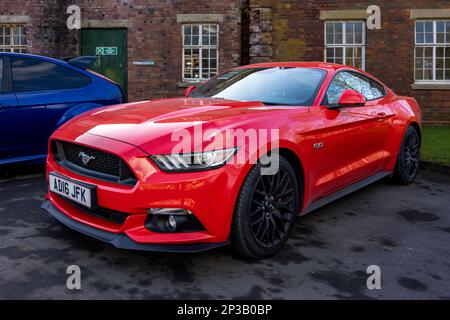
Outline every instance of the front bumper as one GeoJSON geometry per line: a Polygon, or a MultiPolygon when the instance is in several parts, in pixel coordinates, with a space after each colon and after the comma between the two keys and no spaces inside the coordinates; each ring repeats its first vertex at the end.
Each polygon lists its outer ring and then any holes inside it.
{"type": "Polygon", "coordinates": [[[41,208],[48,212],[50,215],[61,223],[74,230],[102,241],[110,244],[118,248],[124,249],[135,250],[159,252],[188,253],[200,252],[220,247],[228,244],[228,241],[216,243],[203,243],[181,244],[147,244],[137,243],[130,239],[127,235],[122,233],[120,234],[104,231],[73,220],[53,206],[49,200],[46,200],[42,203],[41,208]]]}
{"type": "Polygon", "coordinates": [[[148,154],[130,144],[86,133],[82,134],[70,131],[57,130],[51,139],[65,141],[98,148],[107,152],[112,152],[123,159],[134,173],[138,182],[133,186],[117,184],[82,175],[61,166],[50,154],[47,160],[47,179],[50,172],[54,172],[72,180],[96,186],[98,207],[121,215],[124,219],[119,222],[96,215],[74,205],[55,193],[49,192],[47,198],[50,203],[44,202],[43,207],[58,220],[74,229],[121,248],[161,251],[200,251],[224,245],[228,242],[235,202],[243,180],[250,167],[232,164],[228,164],[220,168],[208,171],[185,173],[166,173],[158,169],[149,158],[148,154]],[[181,208],[191,211],[204,227],[203,231],[165,233],[152,231],[145,226],[149,208],[181,208]]]}

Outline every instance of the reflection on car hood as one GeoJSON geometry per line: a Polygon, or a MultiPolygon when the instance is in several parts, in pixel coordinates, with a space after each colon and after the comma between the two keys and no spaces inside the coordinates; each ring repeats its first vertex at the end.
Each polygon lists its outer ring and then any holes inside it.
{"type": "MultiPolygon", "coordinates": [[[[170,137],[174,131],[185,129],[191,131],[194,126],[202,126],[202,130],[215,129],[233,128],[240,123],[244,123],[269,116],[277,111],[293,110],[293,107],[285,106],[266,106],[260,102],[242,102],[229,100],[177,98],[152,101],[148,101],[112,106],[90,111],[74,119],[61,127],[61,130],[69,130],[78,132],[82,134],[92,134],[110,138],[132,144],[139,147],[149,153],[156,153],[163,148],[162,144],[170,143],[170,137]]],[[[305,112],[309,108],[304,108],[305,112]]]]}

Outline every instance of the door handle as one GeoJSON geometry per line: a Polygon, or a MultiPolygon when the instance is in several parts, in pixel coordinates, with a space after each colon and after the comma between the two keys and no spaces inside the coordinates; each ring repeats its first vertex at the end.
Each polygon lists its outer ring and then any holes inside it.
{"type": "Polygon", "coordinates": [[[385,112],[372,112],[371,115],[372,117],[379,118],[385,118],[387,116],[385,112]]]}

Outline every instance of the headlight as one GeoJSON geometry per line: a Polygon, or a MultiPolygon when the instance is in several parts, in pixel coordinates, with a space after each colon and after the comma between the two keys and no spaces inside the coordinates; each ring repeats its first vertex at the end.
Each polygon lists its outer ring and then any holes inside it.
{"type": "Polygon", "coordinates": [[[234,155],[238,148],[230,148],[232,149],[217,150],[199,153],[177,154],[157,155],[151,156],[151,157],[159,168],[164,171],[193,171],[213,169],[223,165],[234,155]]]}

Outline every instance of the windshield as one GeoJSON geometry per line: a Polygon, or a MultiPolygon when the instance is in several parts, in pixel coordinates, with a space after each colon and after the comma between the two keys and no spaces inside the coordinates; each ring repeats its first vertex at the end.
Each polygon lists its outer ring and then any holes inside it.
{"type": "Polygon", "coordinates": [[[214,78],[199,87],[188,96],[194,98],[210,98],[225,99],[243,101],[259,101],[266,104],[273,105],[287,105],[312,106],[317,92],[326,74],[324,70],[312,68],[261,68],[239,69],[232,70],[214,78]]]}

